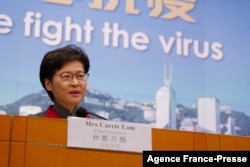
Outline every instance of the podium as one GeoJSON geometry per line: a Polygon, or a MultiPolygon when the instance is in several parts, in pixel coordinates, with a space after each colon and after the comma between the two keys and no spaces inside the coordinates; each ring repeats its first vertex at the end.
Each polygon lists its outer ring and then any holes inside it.
{"type": "MultiPolygon", "coordinates": [[[[121,167],[134,166],[142,166],[142,153],[137,153],[121,151],[104,150],[96,149],[72,148],[67,147],[67,120],[59,119],[53,119],[36,117],[14,116],[10,116],[0,116],[0,161],[1,167],[53,167],[58,166],[62,167],[75,166],[117,166],[121,167]]],[[[175,150],[183,151],[204,150],[250,150],[250,137],[242,136],[235,136],[205,133],[153,128],[152,131],[152,150],[162,150],[166,151],[175,150]]]]}
{"type": "Polygon", "coordinates": [[[11,116],[1,115],[0,116],[0,163],[1,167],[8,167],[9,159],[9,154],[10,140],[11,122],[11,116]]]}
{"type": "Polygon", "coordinates": [[[33,117],[24,117],[14,116],[12,122],[12,128],[10,148],[10,167],[52,167],[87,166],[113,166],[126,167],[130,165],[135,166],[142,166],[142,154],[136,153],[132,153],[116,151],[89,149],[67,148],[67,120],[57,119],[53,119],[33,117]]]}
{"type": "Polygon", "coordinates": [[[191,151],[249,151],[250,149],[250,137],[248,136],[238,136],[218,134],[208,133],[197,132],[181,131],[177,130],[157,129],[152,129],[152,149],[155,150],[160,150],[164,151],[168,150],[191,151]]]}

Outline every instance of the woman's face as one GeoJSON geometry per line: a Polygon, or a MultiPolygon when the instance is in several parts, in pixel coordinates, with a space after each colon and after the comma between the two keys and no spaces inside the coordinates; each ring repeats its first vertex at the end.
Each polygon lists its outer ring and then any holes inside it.
{"type": "Polygon", "coordinates": [[[79,104],[85,95],[86,93],[87,84],[87,80],[77,79],[76,74],[80,76],[85,74],[84,69],[82,63],[76,60],[77,61],[72,61],[64,65],[60,70],[56,71],[56,72],[51,81],[49,79],[45,79],[45,84],[47,91],[52,91],[54,95],[56,102],[62,106],[68,109],[69,109],[71,113],[75,107],[79,104]],[[71,74],[75,74],[72,80],[69,79],[71,74]]]}

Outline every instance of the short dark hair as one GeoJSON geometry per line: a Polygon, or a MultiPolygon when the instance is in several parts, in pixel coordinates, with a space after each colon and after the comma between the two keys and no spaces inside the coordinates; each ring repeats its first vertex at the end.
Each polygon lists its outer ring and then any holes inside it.
{"type": "Polygon", "coordinates": [[[73,44],[71,44],[48,52],[44,55],[40,67],[40,74],[39,72],[40,80],[41,84],[48,94],[51,100],[53,101],[56,99],[51,91],[47,91],[45,85],[45,80],[46,78],[50,80],[51,81],[57,70],[59,70],[67,63],[72,61],[77,60],[82,63],[84,70],[85,73],[88,73],[90,66],[90,64],[88,56],[83,50],[83,49],[73,44]]]}

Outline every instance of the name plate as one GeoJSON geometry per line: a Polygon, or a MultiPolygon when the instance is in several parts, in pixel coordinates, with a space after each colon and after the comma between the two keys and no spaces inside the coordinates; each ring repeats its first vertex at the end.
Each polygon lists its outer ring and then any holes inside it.
{"type": "Polygon", "coordinates": [[[138,152],[142,153],[143,150],[152,150],[151,126],[145,124],[122,122],[110,121],[95,119],[90,119],[75,117],[68,117],[68,123],[67,146],[69,147],[86,148],[95,149],[114,150],[119,151],[138,152]]]}

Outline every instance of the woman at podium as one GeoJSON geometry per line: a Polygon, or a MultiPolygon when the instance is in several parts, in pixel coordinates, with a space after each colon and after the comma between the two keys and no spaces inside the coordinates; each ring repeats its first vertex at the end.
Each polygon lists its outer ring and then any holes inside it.
{"type": "MultiPolygon", "coordinates": [[[[40,74],[39,72],[40,81],[43,87],[54,104],[49,106],[46,111],[37,114],[37,116],[41,116],[49,118],[66,118],[69,116],[75,116],[79,104],[84,97],[86,93],[87,84],[87,80],[89,75],[90,62],[87,54],[79,47],[75,45],[68,45],[48,52],[44,55],[40,67],[40,74]]],[[[87,114],[86,117],[90,117],[87,114]]]]}

